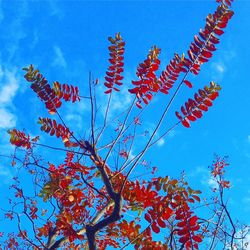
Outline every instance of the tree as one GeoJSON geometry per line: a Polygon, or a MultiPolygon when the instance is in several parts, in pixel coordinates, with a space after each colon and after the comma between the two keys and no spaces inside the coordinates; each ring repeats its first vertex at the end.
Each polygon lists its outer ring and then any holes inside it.
{"type": "MultiPolygon", "coordinates": [[[[207,62],[212,57],[219,39],[233,14],[230,8],[232,1],[220,1],[215,13],[207,15],[205,28],[196,35],[187,52],[188,56],[175,54],[165,69],[159,76],[155,75],[160,65],[159,55],[161,50],[154,45],[150,50],[145,60],[139,64],[136,74],[138,78],[132,82],[133,86],[129,91],[134,97],[133,103],[113,120],[108,119],[113,97],[122,87],[124,61],[125,43],[119,33],[109,39],[109,65],[104,82],[108,99],[102,125],[97,118],[98,108],[95,90],[101,85],[89,74],[89,96],[81,96],[77,87],[57,82],[50,84],[40,72],[31,65],[25,69],[25,78],[53,118],[39,118],[38,122],[44,132],[61,140],[65,147],[55,147],[40,143],[38,136],[32,137],[23,131],[15,129],[9,131],[11,144],[16,146],[11,163],[31,175],[32,194],[27,194],[17,176],[14,180],[13,188],[15,198],[10,201],[10,209],[4,213],[6,217],[17,222],[18,234],[9,234],[3,244],[9,249],[25,248],[44,249],[55,249],[61,247],[68,249],[104,249],[108,247],[123,248],[132,245],[137,249],[196,249],[206,243],[204,238],[209,239],[209,248],[214,249],[219,240],[226,247],[233,249],[246,234],[244,229],[241,236],[236,236],[237,230],[228,210],[223,196],[224,190],[230,187],[229,181],[224,178],[224,169],[228,164],[226,159],[217,157],[211,168],[211,173],[217,184],[218,198],[211,203],[200,204],[212,211],[207,220],[196,213],[196,203],[201,202],[200,191],[191,189],[182,175],[179,179],[173,179],[168,176],[133,180],[129,178],[133,170],[140,164],[147,165],[143,158],[144,154],[157,142],[180,124],[189,128],[191,123],[202,117],[218,96],[221,87],[212,81],[209,85],[198,90],[193,99],[189,98],[176,114],[178,120],[174,125],[157,137],[158,131],[183,85],[192,88],[192,83],[187,79],[190,74],[198,75],[202,64],[207,62]],[[132,152],[138,140],[138,135],[141,131],[143,114],[156,94],[168,94],[173,87],[173,92],[154,130],[139,153],[133,157],[132,152]],[[91,110],[90,115],[90,127],[85,136],[77,136],[65,122],[59,111],[64,102],[77,102],[81,100],[89,100],[91,110]],[[64,161],[59,163],[54,157],[44,162],[39,156],[40,147],[66,154],[64,161]],[[165,230],[165,238],[158,241],[152,237],[165,230]],[[119,123],[109,140],[113,123],[119,123]],[[133,214],[133,219],[125,214],[129,211],[133,214]]],[[[156,168],[152,168],[152,176],[156,168]]],[[[238,247],[244,248],[244,243],[238,247]]]]}

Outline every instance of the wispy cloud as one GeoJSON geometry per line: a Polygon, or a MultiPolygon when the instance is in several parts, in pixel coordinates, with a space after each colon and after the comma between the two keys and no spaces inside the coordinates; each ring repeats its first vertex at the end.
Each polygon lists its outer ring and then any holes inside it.
{"type": "Polygon", "coordinates": [[[218,189],[219,188],[218,184],[214,178],[211,177],[210,176],[206,182],[210,188],[215,189],[213,188],[218,189]]]}
{"type": "Polygon", "coordinates": [[[9,110],[2,108],[0,108],[0,129],[7,129],[15,126],[16,124],[16,120],[17,120],[15,115],[12,113],[7,111],[9,110]]]}
{"type": "Polygon", "coordinates": [[[1,66],[0,67],[0,79],[1,81],[5,80],[5,82],[1,88],[0,89],[0,105],[9,105],[14,97],[18,88],[18,80],[16,79],[15,72],[7,70],[3,70],[1,66]]]}
{"type": "Polygon", "coordinates": [[[226,49],[223,54],[221,54],[219,59],[218,60],[211,63],[211,76],[212,80],[219,81],[221,81],[224,77],[224,76],[227,71],[227,66],[236,55],[235,53],[236,52],[231,49],[226,49]]]}
{"type": "Polygon", "coordinates": [[[114,94],[112,98],[112,105],[110,111],[111,116],[116,115],[117,115],[117,112],[121,112],[125,110],[125,108],[129,107],[129,106],[132,102],[132,98],[130,93],[128,92],[126,88],[121,88],[123,89],[119,92],[114,94]]]}
{"type": "Polygon", "coordinates": [[[224,63],[220,61],[216,62],[215,62],[211,64],[212,72],[212,78],[213,80],[218,81],[222,80],[226,71],[226,67],[224,63]]]}
{"type": "Polygon", "coordinates": [[[62,19],[64,17],[64,13],[62,9],[60,8],[58,4],[60,2],[57,0],[49,0],[48,3],[49,3],[50,13],[51,16],[55,16],[59,19],[62,19]]]}
{"type": "Polygon", "coordinates": [[[5,68],[1,67],[0,68],[0,79],[2,86],[0,89],[0,118],[1,116],[0,123],[0,128],[5,129],[15,126],[16,122],[16,117],[13,110],[14,110],[12,101],[15,96],[17,92],[19,87],[17,78],[15,70],[11,71],[5,68]]]}
{"type": "Polygon", "coordinates": [[[250,144],[250,135],[247,136],[247,140],[250,144]]]}
{"type": "Polygon", "coordinates": [[[55,53],[54,59],[52,63],[52,67],[53,66],[65,68],[67,67],[67,64],[62,51],[61,48],[57,47],[59,46],[54,46],[54,55],[55,53]]]}
{"type": "Polygon", "coordinates": [[[164,138],[162,138],[157,142],[157,146],[161,147],[162,146],[166,143],[165,142],[164,138]]]}
{"type": "Polygon", "coordinates": [[[210,170],[203,166],[197,166],[190,174],[189,172],[189,177],[197,178],[204,187],[213,188],[211,189],[218,188],[218,185],[214,178],[211,177],[210,170]]]}
{"type": "Polygon", "coordinates": [[[9,184],[10,182],[13,177],[13,176],[10,170],[6,167],[4,167],[0,165],[0,176],[1,180],[0,185],[1,187],[1,184],[9,184]]]}

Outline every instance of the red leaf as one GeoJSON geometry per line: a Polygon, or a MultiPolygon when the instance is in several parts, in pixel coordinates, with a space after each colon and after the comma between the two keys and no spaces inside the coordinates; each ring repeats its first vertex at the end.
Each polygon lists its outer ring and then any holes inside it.
{"type": "Polygon", "coordinates": [[[206,40],[207,39],[207,35],[204,30],[200,29],[199,34],[203,40],[206,40]]]}
{"type": "Polygon", "coordinates": [[[175,114],[179,120],[182,120],[182,117],[179,112],[176,111],[175,114]]]}
{"type": "Polygon", "coordinates": [[[204,98],[206,97],[206,93],[203,89],[199,89],[198,92],[201,97],[204,98]]]}
{"type": "Polygon", "coordinates": [[[165,228],[166,227],[166,223],[160,218],[159,217],[157,221],[158,223],[161,228],[165,228]]]}
{"type": "Polygon", "coordinates": [[[105,76],[105,80],[110,83],[114,81],[114,79],[110,77],[105,76]]]}
{"type": "Polygon", "coordinates": [[[216,29],[215,27],[214,32],[214,33],[218,35],[222,35],[224,32],[224,31],[220,29],[216,29]]]}
{"type": "Polygon", "coordinates": [[[193,240],[199,243],[202,242],[202,238],[198,235],[193,235],[192,238],[193,240]]]}
{"type": "Polygon", "coordinates": [[[205,57],[208,58],[212,57],[212,53],[206,50],[204,50],[200,53],[205,57]]]}
{"type": "Polygon", "coordinates": [[[195,61],[195,57],[192,51],[190,50],[188,50],[188,54],[191,61],[194,62],[195,61]]]}
{"type": "Polygon", "coordinates": [[[201,110],[204,111],[208,111],[208,107],[203,104],[201,104],[197,107],[201,110]]]}
{"type": "Polygon", "coordinates": [[[198,217],[196,216],[194,216],[190,218],[189,221],[189,226],[195,226],[197,223],[198,217]]]}
{"type": "Polygon", "coordinates": [[[196,45],[197,45],[201,48],[204,44],[204,42],[200,40],[200,38],[196,35],[195,34],[194,38],[196,45]]]}
{"type": "Polygon", "coordinates": [[[109,83],[105,82],[104,85],[109,88],[112,88],[113,84],[111,83],[109,83]]]}
{"type": "Polygon", "coordinates": [[[208,59],[204,57],[200,56],[198,58],[199,62],[204,63],[204,62],[208,62],[208,59]]]}
{"type": "Polygon", "coordinates": [[[194,43],[191,43],[190,48],[191,51],[196,55],[200,52],[200,48],[194,43]]]}
{"type": "Polygon", "coordinates": [[[180,69],[181,72],[187,73],[188,72],[186,68],[182,67],[180,69]]]}
{"type": "Polygon", "coordinates": [[[149,94],[146,94],[146,96],[149,101],[152,100],[153,95],[151,93],[147,93],[149,94]]]}
{"type": "Polygon", "coordinates": [[[192,231],[198,231],[200,229],[200,225],[198,223],[194,226],[192,226],[192,231]]]}
{"type": "Polygon", "coordinates": [[[192,115],[188,115],[190,116],[187,116],[188,120],[192,121],[196,121],[196,117],[192,115]]]}
{"type": "Polygon", "coordinates": [[[227,26],[227,22],[218,22],[217,25],[219,28],[225,28],[227,26]]]}
{"type": "Polygon", "coordinates": [[[149,103],[147,99],[148,98],[142,97],[143,102],[147,105],[149,103]]]}
{"type": "Polygon", "coordinates": [[[219,93],[218,92],[214,92],[208,95],[208,97],[209,99],[214,100],[218,97],[219,93]]]}
{"type": "Polygon", "coordinates": [[[189,120],[186,118],[184,118],[183,122],[182,120],[182,125],[185,127],[189,128],[190,126],[189,120]]]}
{"type": "Polygon", "coordinates": [[[145,217],[146,220],[150,223],[151,223],[151,218],[149,214],[147,212],[144,217],[145,217]]]}
{"type": "Polygon", "coordinates": [[[184,107],[183,105],[181,108],[181,111],[185,117],[187,114],[187,112],[185,108],[184,107]]]}
{"type": "Polygon", "coordinates": [[[129,89],[128,91],[133,94],[137,94],[139,90],[139,87],[135,87],[137,88],[129,89]]]}
{"type": "Polygon", "coordinates": [[[213,35],[210,36],[210,41],[215,44],[218,44],[219,43],[219,39],[213,35]]]}
{"type": "Polygon", "coordinates": [[[139,102],[136,102],[136,106],[141,109],[142,107],[139,102]]]}
{"type": "Polygon", "coordinates": [[[199,196],[195,195],[191,196],[197,201],[200,202],[201,200],[199,196]]]}
{"type": "Polygon", "coordinates": [[[207,98],[203,100],[203,103],[207,106],[212,106],[213,105],[211,101],[207,98]]]}
{"type": "Polygon", "coordinates": [[[181,221],[177,223],[177,225],[178,227],[182,227],[186,226],[186,221],[181,221]]]}
{"type": "Polygon", "coordinates": [[[190,81],[186,80],[184,80],[184,83],[190,88],[192,88],[192,83],[190,81]]]}
{"type": "Polygon", "coordinates": [[[153,78],[153,79],[157,76],[153,73],[155,72],[150,72],[145,76],[148,78],[153,78]]]}
{"type": "Polygon", "coordinates": [[[215,44],[209,43],[208,44],[207,42],[206,47],[209,51],[215,51],[216,49],[217,48],[213,45],[215,44]]]}
{"type": "Polygon", "coordinates": [[[153,222],[152,225],[152,229],[155,233],[159,233],[160,232],[160,228],[157,226],[156,222],[153,222]]]}
{"type": "Polygon", "coordinates": [[[203,117],[202,116],[202,112],[199,110],[193,110],[192,114],[196,117],[199,118],[203,117]]]}
{"type": "Polygon", "coordinates": [[[132,84],[135,85],[141,85],[142,84],[142,80],[137,81],[133,81],[132,79],[132,84]]]}
{"type": "Polygon", "coordinates": [[[157,63],[151,65],[151,70],[155,71],[158,70],[159,66],[157,63]]]}
{"type": "Polygon", "coordinates": [[[189,240],[189,235],[186,235],[182,237],[179,239],[179,242],[184,244],[185,243],[189,240]]]}
{"type": "Polygon", "coordinates": [[[186,235],[187,235],[189,231],[187,227],[182,228],[184,229],[179,229],[177,233],[179,236],[186,235]]]}
{"type": "Polygon", "coordinates": [[[103,93],[108,94],[112,92],[112,89],[109,89],[103,93]]]}

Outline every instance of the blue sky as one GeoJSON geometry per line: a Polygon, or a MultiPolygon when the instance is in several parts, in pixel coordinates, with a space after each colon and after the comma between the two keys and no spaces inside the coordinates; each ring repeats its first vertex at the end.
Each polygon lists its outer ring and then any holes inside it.
{"type": "MultiPolygon", "coordinates": [[[[193,37],[204,24],[206,15],[216,8],[215,1],[66,1],[50,1],[0,0],[0,130],[0,149],[2,154],[10,154],[12,149],[9,145],[6,130],[15,127],[26,130],[34,135],[41,133],[36,125],[37,115],[46,116],[43,106],[31,91],[22,76],[22,67],[33,63],[51,81],[57,80],[79,86],[82,92],[86,92],[89,70],[102,83],[108,63],[107,38],[120,31],[126,43],[125,66],[125,86],[129,86],[131,80],[135,79],[136,65],[145,58],[150,47],[156,45],[161,48],[162,70],[172,57],[174,52],[185,54],[193,37]]],[[[212,162],[214,154],[229,155],[230,163],[227,174],[232,186],[229,196],[229,207],[234,217],[245,223],[250,224],[250,170],[250,120],[249,116],[250,100],[250,86],[248,78],[249,67],[250,21],[250,1],[241,1],[234,2],[233,8],[235,14],[210,62],[204,65],[198,77],[192,78],[194,89],[183,88],[171,110],[172,114],[199,88],[213,80],[223,86],[220,96],[209,111],[203,118],[192,124],[190,129],[179,126],[152,151],[147,154],[147,160],[159,168],[159,175],[170,175],[177,178],[184,169],[191,186],[206,189],[209,185],[208,165],[212,162]]],[[[87,118],[87,104],[83,102],[74,106],[65,106],[64,117],[80,133],[84,131],[84,125],[87,118]]],[[[159,107],[170,99],[166,96],[161,95],[154,98],[151,111],[144,118],[145,129],[152,130],[159,107]]],[[[7,192],[13,171],[4,159],[0,158],[1,191],[7,192]]],[[[124,91],[122,95],[117,97],[112,112],[120,112],[131,99],[124,91]]],[[[176,118],[170,114],[164,124],[166,128],[174,124],[176,118]]],[[[99,94],[100,103],[104,102],[105,98],[99,94]]],[[[42,140],[47,140],[45,135],[42,140]]],[[[135,175],[140,172],[135,170],[135,175]]]]}

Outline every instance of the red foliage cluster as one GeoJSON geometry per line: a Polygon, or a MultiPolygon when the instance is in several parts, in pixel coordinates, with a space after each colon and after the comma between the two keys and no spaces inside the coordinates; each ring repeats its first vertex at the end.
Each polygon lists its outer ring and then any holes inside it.
{"type": "Polygon", "coordinates": [[[229,165],[226,161],[225,159],[217,158],[215,162],[213,164],[211,168],[212,168],[212,171],[211,172],[214,177],[216,177],[224,174],[225,170],[224,171],[225,166],[228,166],[229,165]]]}
{"type": "Polygon", "coordinates": [[[77,86],[74,87],[74,86],[66,84],[60,84],[59,82],[55,81],[53,84],[53,88],[55,92],[55,93],[59,99],[63,98],[66,101],[72,101],[74,103],[76,101],[80,101],[79,91],[77,86]]]}
{"type": "Polygon", "coordinates": [[[23,68],[26,72],[25,76],[24,76],[27,81],[32,83],[31,87],[35,93],[36,92],[39,98],[45,103],[46,107],[49,111],[49,113],[54,114],[58,108],[60,108],[62,103],[60,99],[62,98],[66,101],[70,101],[75,102],[76,100],[80,100],[80,98],[78,92],[78,87],[68,86],[70,85],[65,84],[61,85],[60,83],[54,81],[54,85],[52,89],[46,78],[40,73],[38,69],[34,69],[33,65],[31,65],[27,68],[23,68]]]}
{"type": "MultiPolygon", "coordinates": [[[[206,19],[206,23],[205,28],[200,30],[199,35],[195,35],[194,42],[191,43],[190,48],[187,53],[189,58],[175,54],[174,57],[167,66],[158,79],[156,78],[155,71],[158,69],[160,62],[158,58],[159,49],[155,47],[151,50],[147,59],[142,63],[141,63],[137,69],[137,75],[141,80],[131,82],[138,87],[129,90],[131,93],[136,94],[139,100],[136,105],[141,109],[141,98],[146,105],[152,98],[152,92],[156,92],[160,91],[163,93],[168,94],[169,90],[171,89],[178,78],[181,72],[186,73],[191,72],[196,75],[199,73],[200,67],[203,63],[208,61],[212,56],[212,54],[216,49],[215,45],[220,42],[218,37],[224,33],[222,29],[226,27],[228,22],[233,15],[233,11],[229,10],[227,5],[230,5],[230,1],[228,0],[223,2],[217,9],[214,14],[209,14],[206,19]],[[155,57],[150,56],[153,51],[155,57]]],[[[191,89],[192,85],[188,80],[184,80],[184,83],[191,89]]]]}
{"type": "Polygon", "coordinates": [[[8,132],[10,135],[10,142],[11,144],[16,146],[19,147],[23,147],[28,149],[31,148],[30,136],[25,134],[25,133],[20,131],[16,129],[12,129],[14,130],[8,130],[8,132]]]}
{"type": "Polygon", "coordinates": [[[190,127],[190,122],[188,121],[197,121],[195,120],[201,118],[203,114],[201,113],[204,111],[206,112],[211,105],[212,107],[212,101],[213,101],[219,96],[218,91],[222,88],[218,85],[213,82],[211,82],[209,87],[205,86],[203,89],[199,89],[197,94],[195,92],[194,99],[190,98],[185,104],[185,105],[181,107],[181,111],[183,115],[183,116],[178,112],[176,112],[176,115],[185,127],[190,127]]]}
{"type": "Polygon", "coordinates": [[[120,34],[118,32],[114,38],[110,37],[108,39],[111,43],[111,44],[108,48],[110,52],[109,54],[110,56],[109,61],[111,65],[109,66],[107,71],[106,72],[105,81],[104,85],[109,89],[104,92],[107,94],[112,92],[112,90],[119,91],[118,85],[119,86],[123,85],[122,84],[121,79],[122,81],[123,77],[121,74],[124,70],[123,68],[124,64],[124,49],[125,43],[122,38],[120,34]]]}
{"type": "MultiPolygon", "coordinates": [[[[126,202],[128,207],[132,207],[132,210],[145,211],[144,217],[149,223],[148,229],[142,233],[140,237],[138,237],[139,233],[140,225],[135,223],[135,221],[131,221],[130,223],[122,221],[118,225],[121,231],[124,230],[127,232],[122,235],[130,240],[137,239],[135,242],[135,249],[158,249],[153,247],[159,247],[159,249],[164,249],[164,244],[153,241],[152,236],[152,232],[159,233],[161,228],[166,228],[169,224],[169,219],[175,217],[179,222],[177,230],[180,243],[183,243],[187,246],[194,241],[201,242],[202,238],[198,235],[196,233],[199,229],[196,216],[191,216],[193,213],[187,203],[193,203],[196,201],[200,202],[200,198],[196,195],[201,191],[196,191],[182,186],[178,180],[170,180],[169,177],[159,177],[154,179],[149,183],[139,183],[137,180],[133,182],[128,180],[123,192],[123,197],[126,202]],[[190,226],[190,230],[184,234],[184,225],[190,226]],[[166,191],[166,195],[160,195],[160,190],[166,191]],[[183,242],[185,237],[186,241],[183,242]]],[[[119,190],[119,188],[125,177],[120,172],[119,174],[113,173],[115,179],[112,179],[115,189],[119,190]]]]}
{"type": "Polygon", "coordinates": [[[183,61],[185,67],[191,72],[196,75],[199,73],[200,67],[203,63],[207,62],[212,57],[213,53],[216,49],[215,45],[219,43],[219,38],[216,36],[220,36],[224,33],[223,29],[226,27],[228,22],[233,15],[233,11],[229,10],[226,5],[222,4],[223,5],[218,6],[214,14],[209,14],[206,18],[206,23],[205,28],[200,30],[199,35],[194,35],[194,42],[191,43],[190,48],[188,52],[189,59],[185,58],[183,61]]]}
{"type": "Polygon", "coordinates": [[[155,73],[158,69],[160,64],[160,60],[158,59],[160,51],[160,49],[155,46],[151,48],[147,57],[143,62],[139,64],[136,74],[139,79],[140,80],[134,81],[132,81],[132,84],[136,86],[135,88],[129,90],[130,93],[135,94],[138,100],[136,104],[138,108],[142,108],[141,104],[142,100],[145,104],[148,104],[150,100],[151,100],[153,96],[152,92],[157,92],[160,88],[160,83],[157,78],[155,73]]]}
{"type": "Polygon", "coordinates": [[[211,169],[211,173],[212,175],[215,179],[218,184],[221,188],[229,188],[230,186],[230,181],[224,179],[225,170],[223,169],[227,166],[229,166],[229,165],[225,158],[217,157],[216,158],[216,159],[212,166],[210,167],[211,169]]]}
{"type": "Polygon", "coordinates": [[[66,147],[75,147],[79,146],[79,144],[75,142],[71,142],[70,139],[71,135],[72,137],[72,132],[68,131],[70,130],[64,126],[65,125],[59,124],[55,121],[57,120],[53,120],[49,118],[39,118],[39,119],[38,123],[42,125],[41,128],[42,131],[46,131],[45,132],[50,134],[51,136],[56,135],[57,138],[61,137],[66,147]]]}
{"type": "Polygon", "coordinates": [[[62,103],[59,98],[56,94],[55,92],[50,86],[47,80],[43,75],[39,73],[39,70],[35,69],[34,69],[33,65],[31,65],[27,68],[23,68],[26,72],[25,76],[24,76],[27,81],[32,83],[31,87],[35,93],[36,92],[39,98],[45,103],[46,107],[49,111],[52,114],[56,113],[56,109],[60,107],[62,103]]]}
{"type": "MultiPolygon", "coordinates": [[[[77,231],[73,227],[73,225],[78,225],[84,223],[82,222],[91,217],[86,207],[90,206],[91,198],[86,196],[86,187],[80,187],[81,179],[80,173],[84,174],[85,176],[89,174],[90,170],[94,168],[83,166],[77,162],[73,162],[73,154],[68,152],[64,164],[62,164],[57,167],[50,163],[50,179],[44,186],[39,195],[41,197],[46,201],[52,197],[56,199],[59,204],[64,208],[62,212],[57,215],[56,226],[57,230],[65,236],[69,237],[70,243],[76,239],[83,239],[82,235],[77,234],[77,231]],[[73,184],[74,181],[78,181],[79,183],[78,187],[73,184]]],[[[47,234],[49,229],[51,228],[52,224],[47,222],[42,227],[38,228],[39,234],[41,236],[47,234]]]]}
{"type": "Polygon", "coordinates": [[[161,86],[160,91],[165,94],[168,94],[169,90],[171,89],[178,78],[181,72],[187,73],[187,69],[184,67],[186,59],[187,58],[181,57],[177,54],[175,54],[173,60],[172,58],[170,62],[166,67],[166,68],[161,74],[159,79],[161,82],[161,86]]]}
{"type": "Polygon", "coordinates": [[[53,227],[53,225],[51,221],[47,221],[43,226],[43,227],[37,229],[38,231],[37,236],[40,237],[44,236],[46,237],[48,236],[50,231],[53,227]]]}
{"type": "Polygon", "coordinates": [[[198,217],[194,215],[195,216],[192,216],[193,212],[190,209],[190,208],[186,202],[184,202],[177,210],[175,219],[181,221],[177,223],[178,230],[177,228],[177,233],[180,237],[179,242],[185,245],[185,249],[189,250],[195,248],[193,249],[198,249],[198,243],[202,242],[202,235],[200,234],[194,234],[200,229],[200,225],[198,223],[198,217]]]}

